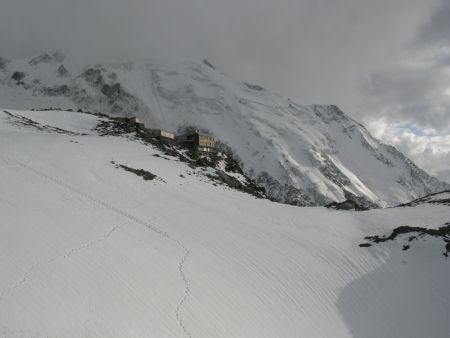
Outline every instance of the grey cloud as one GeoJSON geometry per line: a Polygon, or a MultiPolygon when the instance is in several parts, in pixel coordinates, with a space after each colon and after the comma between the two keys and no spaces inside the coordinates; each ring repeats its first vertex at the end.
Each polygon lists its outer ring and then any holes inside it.
{"type": "Polygon", "coordinates": [[[426,23],[422,29],[420,33],[415,40],[416,43],[421,45],[446,44],[450,43],[450,2],[447,0],[441,0],[437,6],[433,15],[426,23]]]}
{"type": "Polygon", "coordinates": [[[0,35],[0,45],[6,56],[14,57],[40,53],[48,49],[62,49],[86,58],[122,54],[142,57],[147,56],[165,57],[175,55],[198,58],[206,57],[231,77],[260,84],[304,103],[335,103],[350,111],[359,78],[388,64],[400,54],[404,45],[416,35],[416,31],[430,16],[435,0],[281,0],[275,2],[268,0],[77,0],[2,0],[0,14],[0,31],[9,33],[0,35]]]}
{"type": "Polygon", "coordinates": [[[396,145],[396,147],[409,156],[415,159],[416,163],[423,168],[427,170],[432,174],[441,175],[450,171],[450,136],[443,137],[441,136],[417,136],[405,130],[404,132],[400,131],[395,135],[386,135],[387,140],[396,145]]]}
{"type": "Polygon", "coordinates": [[[417,62],[421,61],[426,64],[417,67],[406,64],[401,64],[372,75],[363,88],[364,102],[367,112],[373,112],[372,116],[366,115],[364,119],[377,118],[377,112],[382,112],[393,123],[408,122],[415,123],[425,128],[431,127],[442,133],[450,133],[450,96],[447,92],[450,88],[450,75],[443,69],[448,66],[432,60],[422,60],[418,58],[417,62]]]}
{"type": "Polygon", "coordinates": [[[450,168],[450,150],[449,146],[450,124],[450,2],[445,0],[437,2],[432,6],[433,10],[432,15],[420,25],[416,35],[405,47],[400,57],[378,70],[374,70],[362,84],[357,106],[361,109],[356,115],[368,124],[381,119],[393,128],[399,125],[407,123],[413,124],[423,129],[431,128],[436,135],[428,137],[421,137],[410,132],[398,129],[393,133],[386,128],[382,128],[375,122],[372,131],[376,132],[381,139],[398,147],[423,167],[432,172],[447,172],[450,168]]]}

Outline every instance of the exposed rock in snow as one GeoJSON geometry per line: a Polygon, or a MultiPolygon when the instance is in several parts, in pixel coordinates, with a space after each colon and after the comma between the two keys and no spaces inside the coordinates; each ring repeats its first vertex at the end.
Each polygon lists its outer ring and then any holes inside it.
{"type": "Polygon", "coordinates": [[[60,77],[64,77],[68,75],[69,75],[68,71],[64,66],[62,63],[58,68],[57,71],[58,76],[60,77]]]}
{"type": "Polygon", "coordinates": [[[58,52],[54,52],[51,54],[45,53],[35,57],[31,58],[28,62],[31,66],[36,66],[42,63],[52,63],[56,62],[60,63],[64,60],[64,56],[62,53],[58,52]]]}
{"type": "MultiPolygon", "coordinates": [[[[450,222],[449,222],[438,228],[420,227],[408,226],[406,225],[398,227],[393,230],[389,236],[386,235],[382,236],[377,235],[375,236],[368,236],[364,238],[371,242],[376,243],[380,243],[389,241],[393,241],[400,237],[404,238],[406,242],[410,244],[403,244],[403,250],[405,251],[411,248],[411,243],[420,239],[424,240],[428,237],[433,237],[443,239],[445,248],[442,254],[446,257],[448,257],[450,252],[450,222]]],[[[363,243],[359,246],[368,246],[363,243]]]]}
{"type": "Polygon", "coordinates": [[[26,74],[24,72],[20,72],[16,71],[12,74],[11,79],[17,82],[15,83],[18,85],[19,85],[24,82],[21,81],[25,78],[26,74]]]}
{"type": "Polygon", "coordinates": [[[444,191],[427,195],[414,200],[410,202],[399,205],[400,207],[413,206],[419,205],[422,204],[436,204],[449,205],[450,207],[450,190],[446,190],[448,191],[444,191]]]}

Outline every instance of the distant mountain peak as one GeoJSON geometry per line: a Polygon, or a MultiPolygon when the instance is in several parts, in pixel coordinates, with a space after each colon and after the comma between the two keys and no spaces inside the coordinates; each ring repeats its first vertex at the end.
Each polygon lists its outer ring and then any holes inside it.
{"type": "Polygon", "coordinates": [[[31,66],[36,66],[42,63],[54,63],[52,62],[60,63],[64,61],[65,57],[65,56],[62,52],[58,51],[56,51],[49,53],[45,53],[31,58],[28,62],[31,66]]]}
{"type": "Polygon", "coordinates": [[[344,201],[347,193],[363,198],[370,202],[381,206],[396,205],[430,193],[450,188],[448,184],[431,177],[393,147],[380,143],[359,123],[353,120],[335,105],[300,105],[256,85],[232,80],[220,73],[206,60],[199,64],[190,62],[173,63],[151,59],[136,61],[123,60],[79,67],[72,64],[60,52],[44,53],[27,60],[0,61],[0,107],[22,109],[57,107],[87,110],[120,116],[138,116],[146,125],[176,131],[188,126],[193,126],[210,131],[219,140],[229,146],[242,162],[246,173],[266,188],[269,195],[273,200],[299,205],[324,205],[334,201],[344,201]]]}

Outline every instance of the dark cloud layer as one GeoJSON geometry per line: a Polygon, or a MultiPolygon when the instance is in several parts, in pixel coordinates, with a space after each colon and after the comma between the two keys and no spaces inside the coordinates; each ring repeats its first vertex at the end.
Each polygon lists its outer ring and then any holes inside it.
{"type": "Polygon", "coordinates": [[[405,47],[400,56],[394,62],[387,64],[381,69],[372,72],[363,84],[358,106],[362,108],[357,113],[370,127],[373,132],[384,141],[394,144],[404,152],[413,158],[419,165],[442,178],[449,180],[450,164],[450,1],[437,1],[433,8],[432,15],[419,28],[415,37],[405,47]]]}
{"type": "Polygon", "coordinates": [[[434,13],[430,19],[426,24],[419,34],[416,40],[416,43],[424,45],[430,45],[439,44],[448,45],[450,42],[450,1],[446,0],[442,0],[439,4],[434,13]]]}
{"type": "MultiPolygon", "coordinates": [[[[47,50],[60,49],[87,60],[112,56],[206,58],[227,74],[236,79],[257,83],[303,103],[336,103],[354,117],[369,125],[381,139],[398,144],[418,161],[426,157],[425,153],[416,152],[420,147],[409,139],[399,125],[414,124],[423,129],[432,129],[440,137],[450,134],[450,0],[226,0],[2,0],[0,4],[0,56],[15,58],[37,54],[47,50]],[[400,137],[405,136],[402,140],[392,137],[392,130],[400,137]]],[[[428,147],[436,147],[434,140],[428,147]]]]}
{"type": "Polygon", "coordinates": [[[160,54],[156,56],[183,55],[190,57],[208,57],[224,71],[232,76],[259,83],[307,103],[318,102],[333,102],[344,106],[352,95],[359,78],[394,61],[408,42],[416,36],[418,27],[430,18],[434,0],[280,0],[275,2],[267,0],[90,0],[3,0],[0,12],[0,31],[5,33],[0,36],[0,42],[6,56],[23,56],[39,53],[44,49],[59,48],[88,57],[122,53],[140,56],[160,54]]]}

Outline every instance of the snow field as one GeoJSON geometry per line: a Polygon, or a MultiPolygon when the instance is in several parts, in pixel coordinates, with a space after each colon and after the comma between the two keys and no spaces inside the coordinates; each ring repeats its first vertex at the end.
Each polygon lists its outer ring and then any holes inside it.
{"type": "MultiPolygon", "coordinates": [[[[6,337],[266,337],[448,337],[450,304],[448,261],[442,255],[442,243],[435,240],[419,241],[408,252],[389,242],[369,248],[359,248],[365,236],[388,233],[401,224],[439,226],[450,219],[449,207],[428,205],[354,213],[317,208],[300,208],[256,199],[249,195],[216,186],[195,174],[182,162],[151,156],[159,151],[123,137],[96,136],[93,132],[86,136],[57,134],[11,125],[0,111],[0,315],[0,334],[6,337]],[[166,183],[156,180],[147,182],[132,173],[115,168],[111,161],[135,168],[143,168],[161,177],[166,183]]],[[[89,115],[73,113],[66,118],[58,112],[16,112],[42,123],[75,132],[87,131],[93,124],[89,115]]]]}

